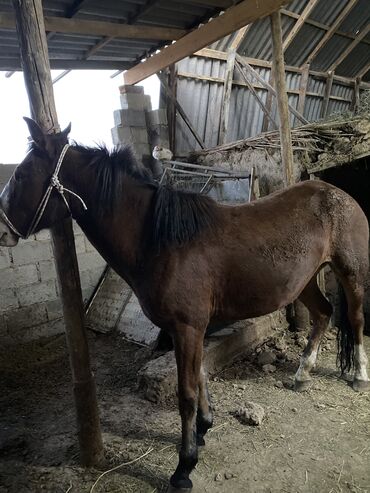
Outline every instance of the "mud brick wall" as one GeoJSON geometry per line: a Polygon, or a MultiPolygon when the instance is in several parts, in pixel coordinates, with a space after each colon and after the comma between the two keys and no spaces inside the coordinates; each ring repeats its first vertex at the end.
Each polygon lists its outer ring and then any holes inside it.
{"type": "MultiPolygon", "coordinates": [[[[42,231],[26,240],[20,240],[18,245],[13,248],[0,247],[0,344],[12,344],[64,332],[62,309],[49,231],[42,231]]],[[[75,241],[81,279],[82,291],[85,302],[90,298],[104,270],[106,263],[90,243],[76,223],[74,224],[75,241]]],[[[0,165],[0,191],[7,181],[15,167],[0,165]]]]}

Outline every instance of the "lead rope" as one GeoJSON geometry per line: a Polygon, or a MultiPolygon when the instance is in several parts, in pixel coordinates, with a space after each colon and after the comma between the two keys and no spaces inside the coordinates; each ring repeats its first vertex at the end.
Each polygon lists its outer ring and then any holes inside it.
{"type": "Polygon", "coordinates": [[[88,210],[86,204],[80,196],[71,190],[67,189],[60,183],[58,175],[66,153],[70,146],[67,143],[63,148],[57,162],[53,175],[51,176],[50,183],[37,209],[26,235],[22,235],[15,227],[6,215],[4,211],[0,211],[0,215],[13,232],[18,236],[27,239],[32,233],[35,230],[41,219],[45,210],[52,191],[54,189],[60,194],[70,214],[71,214],[71,210],[64,193],[67,192],[76,197],[81,203],[84,210],[88,210]]]}

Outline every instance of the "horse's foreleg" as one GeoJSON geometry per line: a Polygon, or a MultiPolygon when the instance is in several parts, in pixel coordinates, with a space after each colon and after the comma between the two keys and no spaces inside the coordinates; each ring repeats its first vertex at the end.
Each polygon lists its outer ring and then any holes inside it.
{"type": "Polygon", "coordinates": [[[198,450],[196,436],[196,420],[198,401],[198,391],[203,348],[203,332],[190,326],[177,326],[174,339],[178,374],[178,385],[179,407],[182,424],[182,442],[179,454],[179,462],[175,471],[170,480],[171,486],[177,489],[192,489],[192,484],[189,475],[197,463],[198,459],[198,450]]]}
{"type": "Polygon", "coordinates": [[[332,313],[332,309],[331,305],[321,292],[317,285],[316,275],[309,283],[298,298],[303,302],[310,312],[313,322],[313,328],[307,345],[301,357],[300,364],[295,376],[295,390],[300,391],[307,390],[310,384],[311,379],[310,372],[315,364],[320,341],[328,325],[332,313]]]}
{"type": "Polygon", "coordinates": [[[210,401],[207,382],[207,376],[203,364],[200,371],[199,388],[199,395],[197,415],[196,423],[197,441],[197,446],[204,446],[205,444],[204,437],[209,428],[211,428],[213,424],[213,413],[210,401]]]}

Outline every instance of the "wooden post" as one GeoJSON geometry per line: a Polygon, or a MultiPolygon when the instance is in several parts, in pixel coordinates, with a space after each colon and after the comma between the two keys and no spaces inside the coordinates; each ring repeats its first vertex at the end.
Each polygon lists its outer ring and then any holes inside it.
{"type": "MultiPolygon", "coordinates": [[[[305,64],[303,67],[301,77],[299,89],[299,97],[298,102],[297,109],[300,114],[304,114],[305,100],[307,91],[309,75],[309,64],[305,64]]],[[[296,119],[295,122],[296,124],[296,119]]]]}
{"type": "Polygon", "coordinates": [[[167,109],[168,119],[169,137],[170,149],[175,156],[176,154],[176,106],[174,102],[176,100],[177,84],[177,69],[175,64],[172,64],[169,68],[169,88],[173,96],[172,101],[167,98],[167,109]]]}
{"type": "Polygon", "coordinates": [[[328,72],[328,75],[326,83],[324,97],[322,105],[321,114],[321,118],[325,118],[327,115],[328,110],[331,91],[333,82],[334,72],[328,72]]]}
{"type": "Polygon", "coordinates": [[[222,144],[226,143],[228,127],[229,115],[230,103],[234,70],[235,63],[236,51],[234,50],[229,50],[227,56],[227,63],[224,82],[224,86],[223,97],[221,107],[219,134],[218,143],[222,144]]]}
{"type": "MultiPolygon", "coordinates": [[[[269,113],[271,113],[272,109],[273,97],[273,93],[270,91],[268,91],[266,102],[266,108],[269,113]]],[[[265,114],[263,121],[262,128],[262,132],[265,132],[269,130],[269,121],[270,121],[265,114]]],[[[269,82],[268,80],[269,85],[273,88],[275,84],[274,80],[273,71],[271,68],[269,76],[269,82]]]]}
{"type": "Polygon", "coordinates": [[[288,106],[288,100],[286,88],[285,67],[282,46],[282,37],[280,12],[276,12],[270,15],[272,36],[273,54],[273,67],[276,86],[277,103],[280,122],[281,155],[283,168],[285,172],[285,182],[288,186],[294,183],[293,162],[293,157],[289,111],[288,106]]]}
{"type": "Polygon", "coordinates": [[[353,105],[353,111],[356,115],[358,113],[360,105],[360,87],[361,79],[360,77],[356,77],[354,85],[353,105]]]}
{"type": "MultiPolygon", "coordinates": [[[[62,297],[67,343],[70,357],[77,414],[78,434],[81,456],[81,462],[85,465],[97,465],[103,459],[103,447],[100,428],[94,378],[91,372],[87,340],[84,324],[84,312],[72,224],[69,218],[52,228],[53,248],[58,276],[62,297]]],[[[26,88],[28,93],[32,115],[45,132],[52,133],[59,130],[52,86],[41,0],[13,0],[19,42],[26,88]]]]}

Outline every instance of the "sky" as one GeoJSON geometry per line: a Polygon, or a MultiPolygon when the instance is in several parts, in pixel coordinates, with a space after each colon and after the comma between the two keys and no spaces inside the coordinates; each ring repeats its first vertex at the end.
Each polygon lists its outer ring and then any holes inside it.
{"type": "MultiPolygon", "coordinates": [[[[59,124],[63,130],[71,121],[72,127],[70,137],[80,143],[87,145],[93,145],[97,143],[105,143],[108,147],[112,147],[111,129],[114,125],[113,116],[113,111],[120,109],[119,86],[123,84],[123,77],[121,73],[113,79],[109,78],[113,71],[74,70],[53,85],[59,124]]],[[[17,72],[9,78],[5,78],[5,72],[0,72],[0,164],[16,164],[22,161],[26,153],[28,132],[23,116],[30,116],[27,94],[24,84],[22,72],[17,72]]],[[[140,83],[144,88],[145,93],[151,95],[153,109],[158,108],[159,96],[159,81],[155,75],[140,83]]],[[[51,72],[53,79],[63,71],[55,71],[51,72]]]]}

